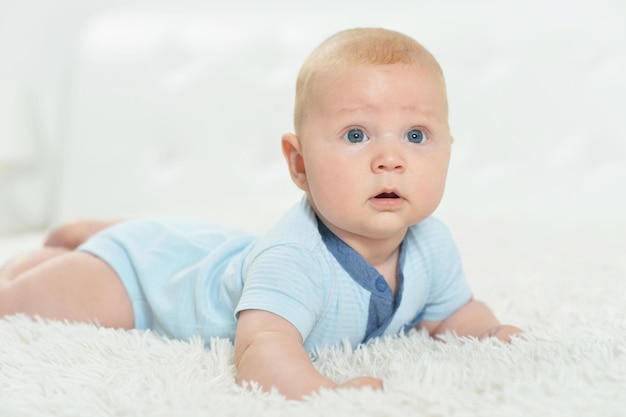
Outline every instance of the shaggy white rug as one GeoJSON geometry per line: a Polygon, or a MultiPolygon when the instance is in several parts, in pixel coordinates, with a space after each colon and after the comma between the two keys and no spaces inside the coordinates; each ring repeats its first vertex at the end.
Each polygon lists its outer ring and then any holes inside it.
{"type": "Polygon", "coordinates": [[[106,330],[92,325],[34,321],[19,315],[0,320],[0,416],[54,415],[59,416],[313,416],[501,416],[626,416],[626,328],[624,298],[626,291],[626,228],[621,225],[586,224],[573,227],[546,226],[535,222],[517,223],[490,221],[457,222],[453,227],[478,299],[485,299],[503,320],[522,326],[528,331],[508,345],[492,340],[459,339],[451,335],[438,342],[419,332],[376,341],[354,352],[339,347],[319,352],[315,363],[322,372],[339,382],[358,375],[373,375],[385,379],[386,391],[325,391],[302,402],[285,401],[278,393],[267,394],[241,388],[234,381],[233,346],[226,340],[214,340],[205,345],[200,340],[180,341],[165,340],[148,332],[106,330]]]}

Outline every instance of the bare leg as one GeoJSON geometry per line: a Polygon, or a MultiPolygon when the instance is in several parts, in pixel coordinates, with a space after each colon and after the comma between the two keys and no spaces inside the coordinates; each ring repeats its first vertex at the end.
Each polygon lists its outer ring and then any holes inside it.
{"type": "MultiPolygon", "coordinates": [[[[0,271],[6,275],[0,281],[0,317],[12,314],[19,313],[51,319],[86,322],[98,322],[101,326],[130,329],[134,327],[134,317],[131,303],[122,283],[112,268],[102,260],[87,253],[70,251],[64,253],[53,255],[37,264],[33,256],[33,267],[24,268],[17,264],[13,267],[9,265],[0,271]],[[11,276],[11,269],[16,272],[22,269],[21,273],[11,276]]],[[[45,254],[37,255],[45,259],[45,254]]]]}
{"type": "Polygon", "coordinates": [[[32,251],[9,260],[5,265],[0,268],[0,283],[4,281],[10,281],[26,271],[52,258],[65,253],[72,249],[74,249],[83,243],[94,234],[110,226],[119,222],[119,220],[108,221],[96,220],[79,220],[60,225],[49,232],[44,242],[44,248],[32,251]]]}
{"type": "Polygon", "coordinates": [[[11,281],[28,270],[52,258],[68,252],[68,250],[64,248],[41,248],[15,257],[6,262],[0,269],[0,283],[11,281]]]}

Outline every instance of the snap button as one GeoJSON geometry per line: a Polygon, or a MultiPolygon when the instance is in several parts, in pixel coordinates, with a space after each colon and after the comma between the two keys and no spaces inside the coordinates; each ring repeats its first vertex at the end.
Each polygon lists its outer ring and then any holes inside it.
{"type": "Polygon", "coordinates": [[[378,278],[375,284],[378,291],[383,292],[388,288],[388,286],[386,282],[383,278],[378,278]]]}

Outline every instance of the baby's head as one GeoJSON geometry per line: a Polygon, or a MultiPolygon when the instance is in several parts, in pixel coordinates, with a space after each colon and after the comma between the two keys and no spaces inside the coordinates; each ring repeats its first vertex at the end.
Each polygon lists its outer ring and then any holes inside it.
{"type": "Polygon", "coordinates": [[[438,75],[441,79],[446,107],[445,117],[447,122],[447,100],[445,96],[445,84],[442,70],[437,61],[429,51],[416,41],[410,37],[398,32],[379,28],[358,28],[342,31],[332,36],[319,45],[307,58],[301,68],[297,78],[294,114],[294,125],[296,135],[300,132],[310,106],[315,104],[315,94],[319,81],[333,74],[336,69],[349,67],[400,64],[413,64],[421,67],[438,75]]]}
{"type": "Polygon", "coordinates": [[[354,29],[341,32],[323,42],[305,61],[297,79],[295,113],[295,134],[288,133],[283,136],[283,152],[294,183],[305,192],[312,207],[323,223],[354,248],[360,245],[354,241],[364,238],[363,242],[389,238],[395,244],[399,244],[409,226],[419,222],[431,214],[440,202],[445,184],[452,140],[448,125],[448,109],[445,84],[440,66],[427,50],[409,36],[383,29],[354,29]]]}

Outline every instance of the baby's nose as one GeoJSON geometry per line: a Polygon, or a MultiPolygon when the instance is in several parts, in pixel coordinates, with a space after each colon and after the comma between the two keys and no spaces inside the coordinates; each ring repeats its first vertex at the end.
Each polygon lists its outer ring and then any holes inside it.
{"type": "Polygon", "coordinates": [[[386,148],[380,153],[376,157],[372,162],[372,168],[374,172],[404,172],[406,162],[402,155],[400,151],[394,148],[386,148]]]}

